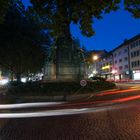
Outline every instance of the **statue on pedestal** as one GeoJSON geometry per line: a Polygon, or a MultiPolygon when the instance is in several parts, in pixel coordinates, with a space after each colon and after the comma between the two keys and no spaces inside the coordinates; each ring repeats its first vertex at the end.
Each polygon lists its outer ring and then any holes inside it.
{"type": "Polygon", "coordinates": [[[85,74],[85,70],[84,57],[83,50],[80,48],[77,40],[74,40],[72,43],[72,45],[68,47],[69,46],[61,46],[57,47],[53,53],[55,53],[53,60],[49,62],[46,68],[47,76],[46,74],[47,79],[52,80],[52,79],[59,80],[79,80],[84,78],[85,74]]]}

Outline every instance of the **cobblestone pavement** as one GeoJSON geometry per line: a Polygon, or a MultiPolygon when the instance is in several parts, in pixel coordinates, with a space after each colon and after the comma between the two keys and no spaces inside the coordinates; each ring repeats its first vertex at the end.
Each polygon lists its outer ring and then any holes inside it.
{"type": "Polygon", "coordinates": [[[138,103],[132,106],[122,108],[116,107],[116,109],[110,110],[107,109],[103,111],[77,115],[65,116],[34,118],[16,119],[11,119],[5,128],[1,129],[0,132],[0,140],[140,140],[140,103],[138,103]]]}

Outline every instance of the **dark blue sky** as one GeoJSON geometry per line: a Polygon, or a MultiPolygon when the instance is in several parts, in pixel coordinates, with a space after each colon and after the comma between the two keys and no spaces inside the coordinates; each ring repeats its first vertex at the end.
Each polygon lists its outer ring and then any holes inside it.
{"type": "MultiPolygon", "coordinates": [[[[124,39],[129,39],[134,36],[138,34],[140,34],[140,19],[134,19],[131,15],[131,14],[126,11],[123,10],[123,7],[116,12],[112,12],[103,16],[103,19],[94,21],[93,27],[96,33],[97,34],[92,37],[88,38],[81,35],[80,31],[77,25],[72,25],[71,28],[71,33],[72,33],[74,37],[78,38],[80,41],[81,45],[83,45],[89,50],[95,49],[99,50],[101,49],[105,49],[109,51],[116,47],[122,43],[124,39]]],[[[25,5],[27,5],[29,4],[29,0],[23,0],[25,5]]]]}

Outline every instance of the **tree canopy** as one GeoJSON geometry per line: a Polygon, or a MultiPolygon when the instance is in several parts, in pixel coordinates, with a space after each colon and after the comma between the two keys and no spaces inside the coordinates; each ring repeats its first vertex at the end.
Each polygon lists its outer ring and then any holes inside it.
{"type": "Polygon", "coordinates": [[[125,9],[132,13],[135,18],[140,18],[140,0],[125,0],[124,7],[125,5],[125,9]]]}
{"type": "MultiPolygon", "coordinates": [[[[68,28],[71,22],[78,24],[81,30],[83,35],[87,36],[91,36],[95,33],[92,27],[92,23],[94,23],[94,19],[97,18],[99,19],[102,18],[103,13],[108,13],[113,10],[117,10],[121,1],[121,0],[71,0],[30,0],[33,5],[33,7],[42,18],[42,26],[50,30],[52,35],[56,37],[64,36],[64,34],[68,28]]],[[[127,10],[132,13],[135,18],[140,18],[140,1],[138,0],[123,0],[124,4],[124,9],[127,10]]],[[[18,0],[0,0],[1,9],[0,10],[0,23],[2,22],[4,17],[7,12],[7,9],[9,9],[9,2],[14,1],[18,2],[18,0]]]]}
{"type": "MultiPolygon", "coordinates": [[[[43,17],[42,24],[42,26],[49,29],[51,33],[51,35],[55,37],[56,39],[58,38],[62,38],[64,42],[69,36],[70,38],[70,30],[69,32],[70,24],[73,23],[78,24],[81,30],[82,34],[88,37],[89,37],[95,34],[93,27],[92,28],[94,21],[95,18],[100,19],[104,13],[108,13],[113,10],[116,11],[119,7],[121,0],[39,0],[31,0],[32,5],[33,3],[33,7],[39,14],[39,15],[43,17]]],[[[137,18],[140,17],[140,1],[138,0],[124,0],[124,8],[133,14],[133,16],[137,18]]]]}

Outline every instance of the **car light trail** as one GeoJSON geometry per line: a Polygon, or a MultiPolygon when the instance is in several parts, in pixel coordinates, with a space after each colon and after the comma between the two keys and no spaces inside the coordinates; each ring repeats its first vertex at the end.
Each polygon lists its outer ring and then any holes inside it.
{"type": "MultiPolygon", "coordinates": [[[[0,113],[0,118],[25,118],[40,117],[53,116],[68,115],[80,114],[87,113],[91,113],[103,111],[115,109],[117,107],[110,106],[108,107],[99,107],[89,108],[73,109],[62,109],[58,110],[44,111],[33,112],[23,113],[0,113]]],[[[123,107],[119,107],[117,108],[121,108],[123,107]]]]}
{"type": "MultiPolygon", "coordinates": [[[[114,103],[118,103],[119,101],[119,103],[133,100],[138,99],[140,99],[140,95],[137,95],[137,96],[122,98],[114,100],[102,101],[96,101],[101,103],[100,104],[103,106],[97,106],[95,107],[91,106],[91,102],[86,103],[70,104],[68,106],[74,106],[74,108],[58,109],[52,110],[48,110],[32,112],[28,112],[24,113],[20,111],[18,114],[18,112],[14,113],[16,112],[6,113],[0,113],[0,118],[24,118],[39,117],[54,116],[67,115],[71,115],[85,113],[91,113],[103,111],[108,110],[114,109],[123,108],[124,106],[114,105],[114,103]],[[77,108],[77,105],[81,105],[81,107],[82,108],[77,108]],[[86,106],[87,107],[83,106],[82,105],[85,104],[86,106]]],[[[127,105],[125,106],[127,107],[129,106],[127,105]]],[[[94,103],[96,103],[95,101],[94,103]]],[[[67,105],[65,106],[67,107],[67,105]]]]}
{"type": "Polygon", "coordinates": [[[140,89],[136,89],[138,88],[134,89],[136,88],[132,89],[129,89],[117,91],[104,92],[96,95],[97,96],[102,96],[107,95],[116,94],[128,92],[136,91],[140,90],[140,89]]]}
{"type": "Polygon", "coordinates": [[[137,96],[133,96],[124,98],[116,99],[112,100],[112,102],[125,102],[133,100],[140,99],[140,95],[135,95],[137,96]]]}
{"type": "Polygon", "coordinates": [[[59,105],[64,103],[66,102],[38,102],[36,103],[27,103],[13,104],[2,104],[0,105],[0,109],[12,109],[23,108],[27,108],[40,107],[51,106],[55,105],[59,105]]]}

